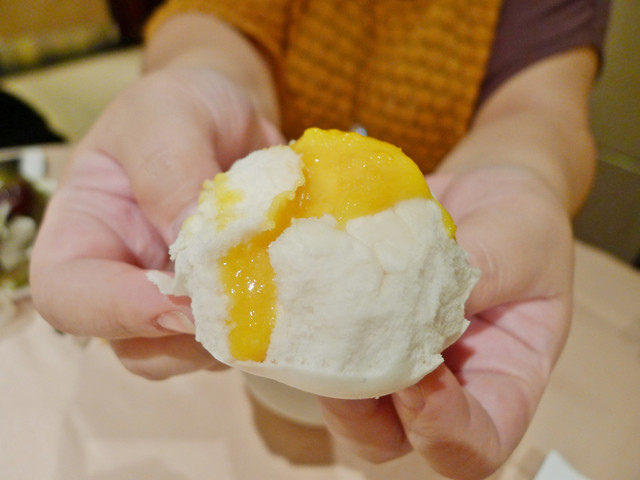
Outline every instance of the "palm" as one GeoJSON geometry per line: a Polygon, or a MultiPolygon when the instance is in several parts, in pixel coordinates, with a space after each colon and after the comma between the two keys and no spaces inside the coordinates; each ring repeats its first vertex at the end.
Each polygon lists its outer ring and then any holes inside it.
{"type": "Polygon", "coordinates": [[[79,256],[79,250],[89,257],[109,259],[135,265],[144,268],[164,268],[167,264],[167,243],[160,234],[157,228],[146,219],[136,200],[122,168],[116,161],[99,152],[87,151],[77,158],[70,175],[59,195],[52,202],[50,215],[55,217],[54,222],[62,227],[60,233],[67,241],[61,242],[60,260],[79,256]],[[77,236],[78,230],[84,233],[77,236]]]}

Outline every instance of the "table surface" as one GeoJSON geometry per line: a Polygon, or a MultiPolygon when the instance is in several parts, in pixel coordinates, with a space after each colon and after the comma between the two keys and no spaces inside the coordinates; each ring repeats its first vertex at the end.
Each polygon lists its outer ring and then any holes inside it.
{"type": "MultiPolygon", "coordinates": [[[[367,465],[336,446],[324,430],[304,428],[278,419],[251,401],[244,388],[242,377],[236,371],[197,373],[160,382],[149,382],[124,371],[106,344],[96,339],[83,346],[79,339],[57,333],[36,314],[28,300],[20,305],[20,315],[0,332],[0,477],[10,479],[100,479],[147,478],[157,480],[207,478],[238,480],[261,479],[324,479],[357,480],[438,478],[413,454],[381,466],[367,465]]],[[[640,299],[640,274],[600,251],[577,243],[575,318],[569,340],[529,431],[507,465],[494,478],[499,479],[531,479],[548,451],[558,450],[576,468],[594,480],[640,479],[640,435],[640,299]]]]}
{"type": "MultiPolygon", "coordinates": [[[[71,480],[75,479],[118,480],[126,478],[165,480],[210,478],[230,480],[276,479],[325,480],[439,479],[416,453],[382,465],[370,465],[352,456],[334,443],[325,430],[307,428],[283,421],[252,401],[237,370],[220,373],[202,372],[158,382],[148,381],[127,373],[104,342],[94,339],[88,342],[55,332],[34,310],[28,299],[19,304],[19,316],[0,331],[0,479],[71,480]]],[[[531,480],[548,452],[556,451],[592,480],[637,480],[640,476],[640,414],[640,273],[599,250],[577,242],[574,320],[569,340],[527,434],[507,464],[493,478],[497,480],[531,480]]]]}

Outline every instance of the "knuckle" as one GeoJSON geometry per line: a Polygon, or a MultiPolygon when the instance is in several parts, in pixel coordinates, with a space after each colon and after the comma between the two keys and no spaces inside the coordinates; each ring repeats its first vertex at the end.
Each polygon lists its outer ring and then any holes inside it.
{"type": "Polygon", "coordinates": [[[435,442],[426,449],[422,449],[422,453],[431,464],[433,468],[441,474],[451,478],[458,478],[461,480],[480,480],[486,478],[496,471],[502,462],[481,449],[475,448],[464,442],[451,439],[443,439],[443,441],[435,442]],[[460,461],[448,461],[445,459],[457,459],[460,461]]]}
{"type": "Polygon", "coordinates": [[[376,448],[374,449],[361,449],[359,453],[363,459],[374,465],[380,465],[399,458],[405,455],[411,449],[401,447],[397,449],[376,448]]]}
{"type": "Polygon", "coordinates": [[[119,357],[120,361],[127,370],[135,375],[151,381],[160,381],[168,379],[171,375],[163,369],[156,366],[148,362],[119,357]]]}
{"type": "Polygon", "coordinates": [[[148,349],[148,342],[144,339],[125,339],[121,340],[111,340],[109,343],[113,351],[125,369],[137,376],[154,381],[165,380],[171,376],[171,370],[167,368],[166,362],[162,361],[148,349]]]}

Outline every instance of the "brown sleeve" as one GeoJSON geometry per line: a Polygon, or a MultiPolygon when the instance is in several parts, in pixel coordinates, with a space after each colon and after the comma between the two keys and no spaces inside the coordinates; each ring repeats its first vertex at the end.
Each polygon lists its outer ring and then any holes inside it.
{"type": "Polygon", "coordinates": [[[594,48],[601,60],[605,33],[609,12],[610,0],[504,0],[492,52],[478,101],[479,105],[507,79],[524,68],[538,61],[554,54],[585,46],[594,48]]]}

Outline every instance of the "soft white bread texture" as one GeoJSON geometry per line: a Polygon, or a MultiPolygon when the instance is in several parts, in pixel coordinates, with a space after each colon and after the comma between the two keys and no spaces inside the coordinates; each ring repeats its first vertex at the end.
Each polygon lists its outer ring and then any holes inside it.
{"type": "Polygon", "coordinates": [[[287,146],[279,146],[255,152],[234,164],[227,174],[229,187],[244,192],[232,215],[221,219],[214,194],[204,193],[196,213],[188,219],[170,251],[175,264],[175,277],[152,271],[148,276],[165,294],[190,296],[196,324],[196,337],[216,359],[244,371],[269,378],[311,393],[338,398],[365,398],[386,395],[415,383],[443,362],[441,352],[463,333],[469,323],[464,317],[464,304],[480,273],[469,266],[466,253],[448,234],[443,224],[441,207],[434,201],[423,198],[405,200],[377,214],[353,218],[341,229],[333,217],[295,219],[268,248],[277,292],[276,320],[265,360],[261,362],[235,360],[229,351],[228,299],[220,279],[219,260],[231,247],[264,230],[272,200],[283,192],[294,191],[304,180],[299,156],[287,146]]]}

